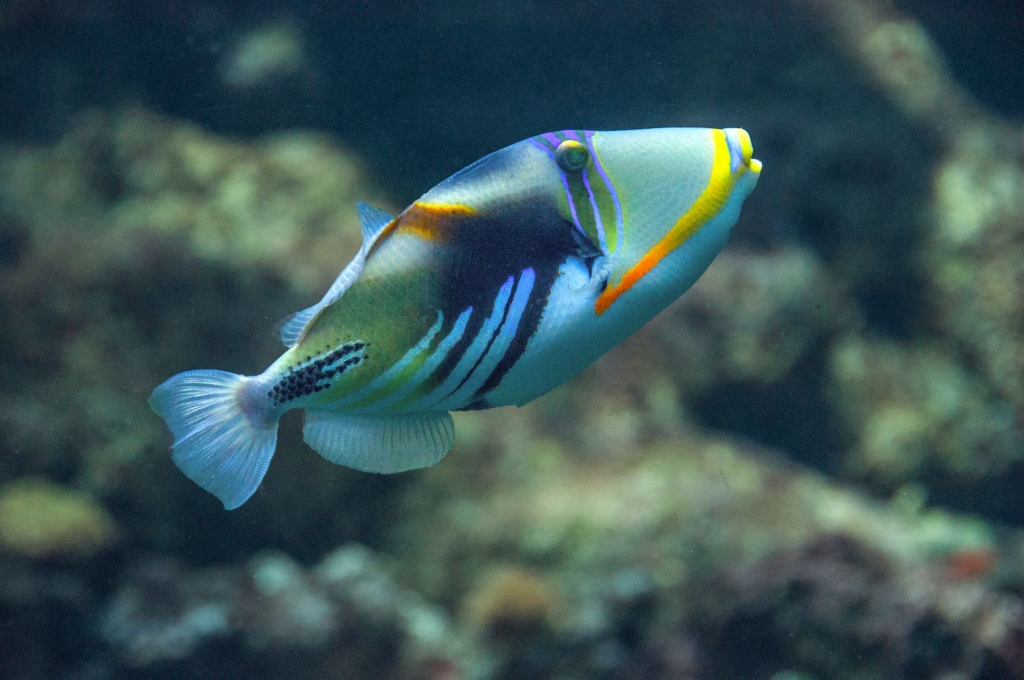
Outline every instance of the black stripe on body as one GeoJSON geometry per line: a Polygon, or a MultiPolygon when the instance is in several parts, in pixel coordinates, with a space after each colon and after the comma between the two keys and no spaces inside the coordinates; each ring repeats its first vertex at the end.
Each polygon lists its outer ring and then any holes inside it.
{"type": "MultiPolygon", "coordinates": [[[[589,263],[599,252],[596,246],[580,234],[572,223],[560,217],[553,201],[533,198],[459,219],[457,236],[453,241],[457,246],[443,278],[443,308],[447,310],[463,310],[472,304],[474,311],[466,333],[438,369],[435,379],[439,384],[448,376],[479,332],[485,319],[491,313],[496,295],[509,276],[520,278],[524,269],[533,267],[536,278],[531,295],[509,348],[491,374],[463,410],[485,408],[484,396],[494,388],[522,355],[529,340],[536,331],[561,265],[571,256],[580,257],[589,263]]],[[[501,314],[504,322],[512,297],[501,314]]],[[[460,384],[473,374],[471,370],[460,384]]]]}
{"type": "MultiPolygon", "coordinates": [[[[517,282],[510,293],[505,305],[500,319],[482,351],[476,360],[456,387],[443,397],[447,398],[462,388],[465,383],[469,380],[478,369],[480,365],[486,357],[499,333],[506,322],[508,318],[508,313],[515,295],[515,291],[518,287],[519,283],[517,282]]],[[[484,319],[483,314],[480,319],[484,319]]]]}

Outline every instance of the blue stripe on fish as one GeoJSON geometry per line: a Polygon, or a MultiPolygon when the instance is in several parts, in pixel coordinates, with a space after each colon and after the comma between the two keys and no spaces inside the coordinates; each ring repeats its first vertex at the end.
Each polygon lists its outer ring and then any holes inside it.
{"type": "Polygon", "coordinates": [[[470,344],[462,354],[452,371],[442,383],[430,393],[410,405],[410,409],[419,410],[436,409],[439,402],[458,389],[468,376],[478,361],[483,355],[501,324],[513,290],[514,278],[510,276],[498,291],[491,312],[470,344]]]}
{"type": "Polygon", "coordinates": [[[348,396],[337,401],[338,404],[352,405],[363,401],[372,399],[375,393],[385,389],[394,383],[416,358],[428,349],[433,338],[441,329],[444,317],[443,312],[437,309],[437,320],[424,336],[397,362],[367,385],[348,396]]]}
{"type": "MultiPolygon", "coordinates": [[[[469,307],[459,316],[452,329],[412,377],[407,380],[399,389],[389,396],[378,400],[360,410],[365,411],[389,408],[401,402],[427,381],[434,374],[438,367],[465,333],[466,327],[473,312],[473,308],[469,307]]],[[[407,408],[401,408],[398,410],[410,410],[407,408]]]]}
{"type": "Polygon", "coordinates": [[[467,374],[465,379],[451,395],[437,404],[437,408],[448,410],[460,409],[471,403],[506,354],[515,337],[531,294],[536,276],[532,267],[522,271],[513,297],[507,308],[500,327],[481,357],[467,374]]]}

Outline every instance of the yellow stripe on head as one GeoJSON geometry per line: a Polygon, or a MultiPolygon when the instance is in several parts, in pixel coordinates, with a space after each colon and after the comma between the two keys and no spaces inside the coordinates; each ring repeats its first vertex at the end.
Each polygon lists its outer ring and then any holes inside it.
{"type": "Polygon", "coordinates": [[[595,302],[595,313],[601,315],[624,293],[628,290],[666,256],[685,242],[724,207],[736,183],[736,177],[731,170],[731,154],[725,130],[715,129],[711,131],[714,144],[714,156],[709,180],[704,190],[686,213],[681,217],[661,240],[657,243],[631,268],[625,272],[620,281],[608,285],[595,302]]]}

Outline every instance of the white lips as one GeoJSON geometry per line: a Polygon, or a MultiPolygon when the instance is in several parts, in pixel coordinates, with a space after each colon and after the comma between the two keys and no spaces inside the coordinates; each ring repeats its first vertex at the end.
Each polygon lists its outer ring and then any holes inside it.
{"type": "Polygon", "coordinates": [[[741,128],[724,128],[731,159],[730,168],[733,174],[739,173],[744,168],[758,174],[761,169],[761,162],[752,158],[753,149],[749,134],[741,128]]]}

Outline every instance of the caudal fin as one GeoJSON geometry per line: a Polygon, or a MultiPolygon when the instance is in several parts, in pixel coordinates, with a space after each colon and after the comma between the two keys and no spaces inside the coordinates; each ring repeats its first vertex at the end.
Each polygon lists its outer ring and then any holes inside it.
{"type": "Polygon", "coordinates": [[[200,486],[215,495],[228,510],[238,508],[255,492],[266,472],[276,447],[277,421],[264,410],[251,378],[222,371],[210,370],[196,370],[175,375],[155,389],[149,399],[150,408],[166,421],[174,436],[171,459],[181,471],[200,486]]]}

